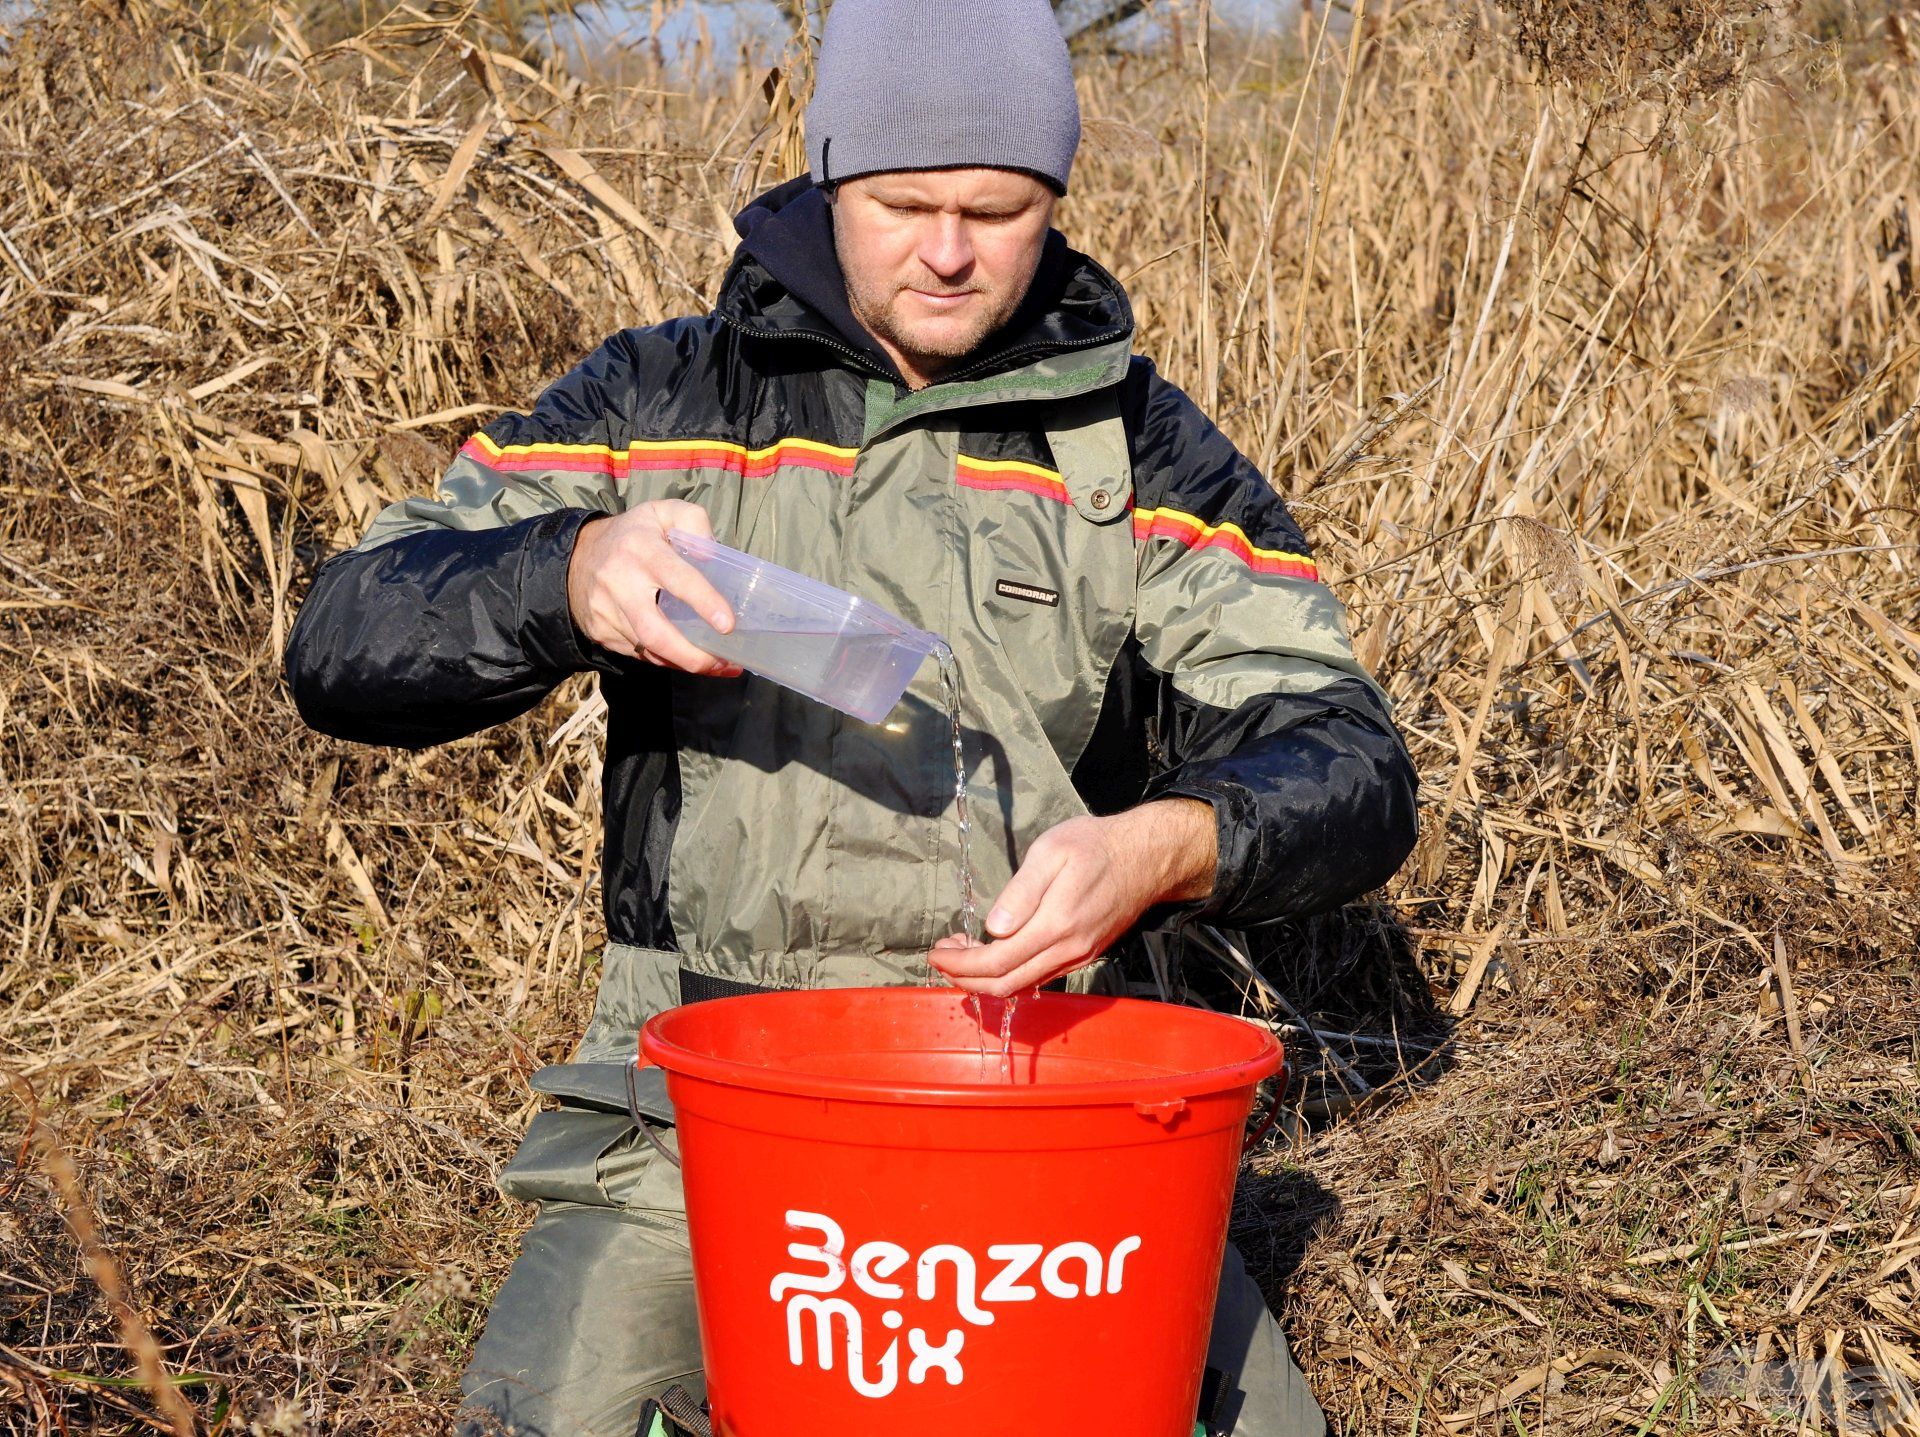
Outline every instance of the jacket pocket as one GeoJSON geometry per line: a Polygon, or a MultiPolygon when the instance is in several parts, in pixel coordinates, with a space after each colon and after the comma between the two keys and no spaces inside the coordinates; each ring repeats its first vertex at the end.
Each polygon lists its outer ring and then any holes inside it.
{"type": "Polygon", "coordinates": [[[515,1156],[500,1173],[497,1184],[508,1196],[525,1201],[564,1201],[600,1206],[616,1205],[600,1179],[600,1162],[626,1140],[638,1137],[628,1116],[567,1104],[556,1110],[535,1115],[515,1156]]]}
{"type": "MultiPolygon", "coordinates": [[[[536,1114],[515,1156],[500,1173],[497,1185],[508,1196],[525,1201],[565,1201],[652,1214],[668,1225],[684,1223],[684,1201],[679,1172],[635,1128],[627,1111],[626,1066],[616,1063],[553,1065],[534,1075],[534,1090],[562,1098],[559,1109],[536,1114]]],[[[636,1076],[637,1109],[651,1121],[655,1135],[672,1152],[678,1148],[660,1069],[642,1069],[636,1076]]]]}

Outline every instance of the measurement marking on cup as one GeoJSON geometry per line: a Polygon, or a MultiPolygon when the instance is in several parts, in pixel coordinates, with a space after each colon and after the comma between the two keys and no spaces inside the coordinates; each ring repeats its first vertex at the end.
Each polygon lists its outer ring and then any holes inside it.
{"type": "MultiPolygon", "coordinates": [[[[789,1231],[818,1233],[820,1242],[790,1242],[786,1253],[797,1263],[819,1265],[818,1272],[783,1272],[771,1280],[770,1299],[785,1304],[789,1360],[795,1367],[808,1365],[807,1318],[812,1317],[812,1357],[820,1371],[834,1371],[836,1350],[844,1356],[847,1379],[858,1395],[878,1399],[893,1393],[900,1381],[900,1337],[895,1336],[875,1363],[869,1364],[867,1318],[842,1292],[849,1290],[886,1304],[904,1301],[908,1295],[907,1273],[911,1271],[913,1296],[920,1302],[938,1301],[945,1287],[964,1326],[947,1329],[938,1337],[922,1326],[906,1328],[908,1384],[920,1385],[936,1372],[955,1387],[966,1380],[961,1358],[968,1326],[990,1326],[995,1322],[994,1304],[1036,1301],[1043,1295],[1062,1300],[1111,1296],[1122,1291],[1126,1259],[1143,1246],[1139,1235],[1123,1238],[1108,1251],[1085,1241],[1069,1241],[1050,1248],[1034,1243],[990,1244],[983,1264],[966,1247],[938,1243],[915,1256],[909,1249],[884,1239],[865,1242],[847,1257],[845,1230],[828,1215],[790,1209],[785,1215],[789,1231]]],[[[880,1314],[878,1326],[893,1333],[907,1326],[902,1312],[890,1305],[880,1314]]]]}

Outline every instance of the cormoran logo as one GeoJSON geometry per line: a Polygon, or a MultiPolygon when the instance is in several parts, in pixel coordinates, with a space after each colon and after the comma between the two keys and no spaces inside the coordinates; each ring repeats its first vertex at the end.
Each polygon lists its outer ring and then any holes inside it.
{"type": "Polygon", "coordinates": [[[995,584],[995,592],[1002,597],[1016,599],[1049,607],[1058,607],[1061,595],[1054,590],[1023,582],[1001,579],[995,584]]]}

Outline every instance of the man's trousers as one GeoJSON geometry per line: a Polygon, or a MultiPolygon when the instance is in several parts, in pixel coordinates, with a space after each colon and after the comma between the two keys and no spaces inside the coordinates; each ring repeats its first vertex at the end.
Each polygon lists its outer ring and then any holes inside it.
{"type": "MultiPolygon", "coordinates": [[[[675,1383],[704,1398],[686,1219],[678,1169],[658,1156],[622,1115],[568,1108],[539,1115],[501,1184],[510,1194],[539,1201],[539,1213],[496,1300],[461,1386],[466,1400],[461,1437],[514,1433],[527,1437],[634,1437],[640,1403],[675,1383]]],[[[1233,1246],[1227,1248],[1207,1361],[1220,1375],[1209,1430],[1233,1437],[1324,1437],[1326,1421],[1291,1357],[1283,1335],[1233,1246]]]]}

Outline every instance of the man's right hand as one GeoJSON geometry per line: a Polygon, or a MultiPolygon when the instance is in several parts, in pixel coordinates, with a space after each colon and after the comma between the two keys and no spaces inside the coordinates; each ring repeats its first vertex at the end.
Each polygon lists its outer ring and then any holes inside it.
{"type": "Polygon", "coordinates": [[[591,520],[579,528],[568,571],[568,597],[574,625],[592,642],[616,654],[691,673],[719,676],[737,676],[741,669],[694,646],[661,612],[658,600],[662,590],[685,602],[721,633],[731,632],[735,618],[726,602],[714,587],[667,543],[667,531],[677,529],[711,538],[709,515],[697,505],[676,499],[645,502],[620,514],[591,520]]]}

